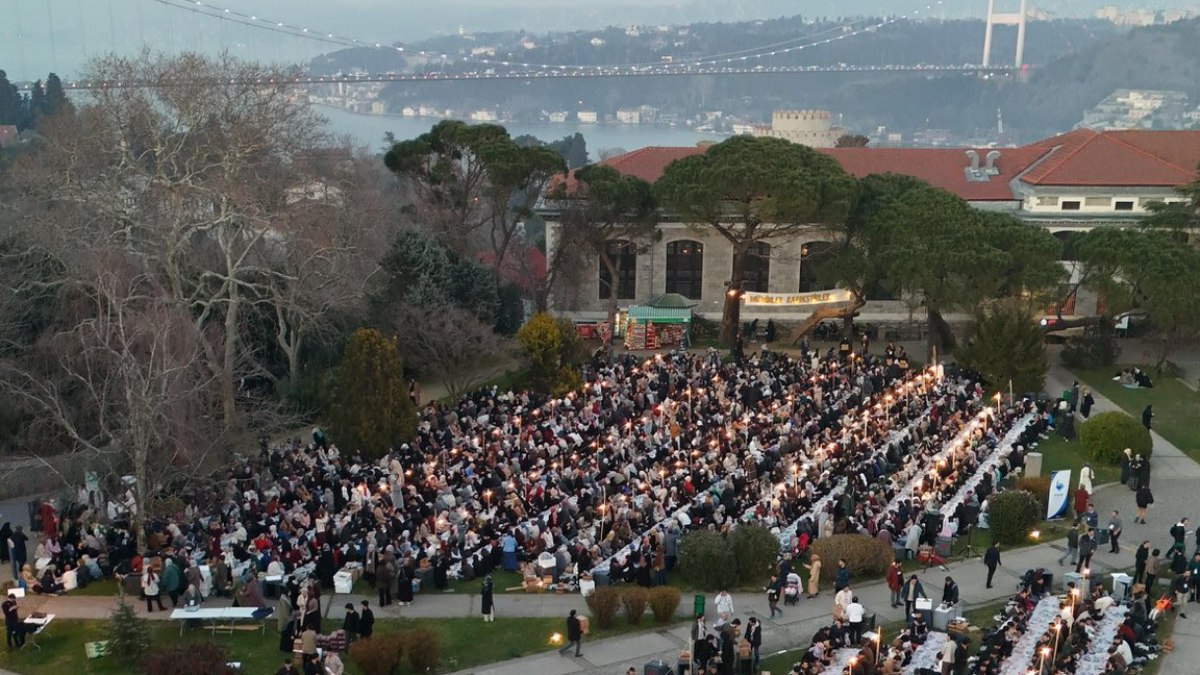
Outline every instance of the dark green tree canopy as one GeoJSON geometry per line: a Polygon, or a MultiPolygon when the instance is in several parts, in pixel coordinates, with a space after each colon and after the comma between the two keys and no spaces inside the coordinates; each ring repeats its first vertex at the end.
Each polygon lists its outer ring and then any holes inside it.
{"type": "Polygon", "coordinates": [[[393,447],[412,438],[416,429],[416,411],[407,391],[401,359],[394,343],[376,330],[363,328],[355,331],[347,346],[338,373],[338,381],[329,415],[334,442],[350,452],[362,450],[366,456],[376,458],[385,454],[393,447]]]}

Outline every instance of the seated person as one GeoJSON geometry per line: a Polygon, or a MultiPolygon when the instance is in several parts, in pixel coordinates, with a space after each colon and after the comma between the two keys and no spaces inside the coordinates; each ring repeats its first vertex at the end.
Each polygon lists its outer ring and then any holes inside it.
{"type": "Polygon", "coordinates": [[[40,581],[34,588],[35,592],[46,594],[58,594],[63,592],[63,587],[60,579],[55,574],[56,571],[53,565],[47,567],[40,581]]]}
{"type": "Polygon", "coordinates": [[[34,575],[31,566],[28,564],[24,564],[21,570],[19,585],[29,591],[37,592],[36,590],[40,585],[37,579],[34,575]]]}

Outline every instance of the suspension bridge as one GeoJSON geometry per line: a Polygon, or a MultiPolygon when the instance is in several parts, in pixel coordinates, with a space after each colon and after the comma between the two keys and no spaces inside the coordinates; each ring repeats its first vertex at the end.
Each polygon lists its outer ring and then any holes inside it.
{"type": "MultiPolygon", "coordinates": [[[[248,81],[235,78],[213,81],[231,85],[261,84],[306,87],[335,84],[410,82],[463,82],[493,80],[521,81],[590,78],[615,78],[778,75],[816,73],[956,73],[984,76],[1024,73],[1023,54],[1026,0],[1020,0],[1019,12],[1006,14],[994,12],[995,0],[988,0],[986,37],[981,63],[953,64],[778,64],[776,57],[814,49],[845,40],[862,39],[898,22],[921,19],[931,15],[945,0],[917,0],[929,5],[887,18],[850,21],[806,35],[731,52],[652,62],[604,64],[533,63],[506,57],[432,51],[403,45],[369,41],[284,20],[253,14],[201,0],[138,0],[146,6],[164,8],[176,15],[190,15],[189,25],[224,24],[246,29],[260,36],[317,43],[323,47],[370,49],[414,58],[423,65],[403,72],[315,74],[300,67],[284,67],[277,77],[248,81]],[[990,59],[993,24],[1018,26],[1017,54],[1012,64],[993,64],[990,59]]],[[[67,79],[63,78],[64,87],[73,90],[91,90],[171,86],[170,82],[155,81],[67,79]]],[[[17,82],[18,89],[29,90],[31,82],[17,82]]],[[[110,30],[114,32],[110,1],[110,30]]]]}

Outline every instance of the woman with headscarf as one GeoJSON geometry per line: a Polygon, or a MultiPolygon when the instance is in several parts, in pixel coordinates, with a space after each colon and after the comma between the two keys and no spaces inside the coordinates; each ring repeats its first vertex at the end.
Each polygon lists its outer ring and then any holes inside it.
{"type": "Polygon", "coordinates": [[[396,594],[395,596],[398,603],[402,606],[410,604],[413,600],[413,587],[412,582],[413,576],[413,572],[411,568],[411,560],[406,558],[398,567],[396,577],[397,583],[396,594]]]}
{"type": "Polygon", "coordinates": [[[335,565],[331,548],[329,544],[324,544],[317,563],[316,574],[322,588],[333,588],[334,584],[334,576],[336,572],[335,565]]]}

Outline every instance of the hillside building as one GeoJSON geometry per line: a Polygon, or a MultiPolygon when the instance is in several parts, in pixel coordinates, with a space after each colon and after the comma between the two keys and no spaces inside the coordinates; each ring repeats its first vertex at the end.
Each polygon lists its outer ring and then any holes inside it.
{"type": "MultiPolygon", "coordinates": [[[[1200,156],[1200,131],[1099,131],[1080,129],[1021,147],[1004,149],[936,148],[831,148],[821,149],[855,177],[886,173],[909,175],[955,194],[977,209],[1006,212],[1044,228],[1062,240],[1097,227],[1131,227],[1147,214],[1150,203],[1184,201],[1174,188],[1195,180],[1200,156]]],[[[614,252],[621,256],[619,291],[622,304],[643,303],[664,293],[678,293],[696,302],[695,312],[713,318],[719,318],[733,259],[732,245],[717,232],[669,221],[659,224],[657,236],[633,246],[614,241],[614,252]]],[[[836,235],[818,226],[787,241],[762,242],[748,261],[744,292],[792,294],[828,290],[819,280],[820,251],[830,246],[836,235]]],[[[591,259],[575,287],[554,296],[554,309],[586,321],[605,316],[609,279],[596,258],[591,259]]],[[[703,152],[704,147],[649,147],[603,161],[622,173],[654,182],[672,161],[703,152]]],[[[859,314],[863,320],[883,323],[913,320],[911,306],[878,290],[859,314]]],[[[775,318],[784,321],[802,321],[810,312],[786,307],[745,308],[742,320],[775,318]]],[[[542,203],[550,260],[559,241],[556,204],[542,203]]],[[[1064,303],[1064,314],[1085,316],[1095,312],[1097,299],[1083,292],[1064,303]]],[[[1063,265],[1075,273],[1069,246],[1065,248],[1063,265]]]]}

